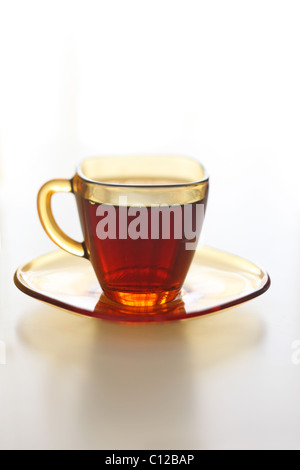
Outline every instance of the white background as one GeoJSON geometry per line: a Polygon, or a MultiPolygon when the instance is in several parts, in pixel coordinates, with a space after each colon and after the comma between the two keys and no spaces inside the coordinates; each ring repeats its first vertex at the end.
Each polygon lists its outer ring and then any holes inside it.
{"type": "MultiPolygon", "coordinates": [[[[6,365],[0,365],[0,448],[300,448],[300,367],[291,362],[293,342],[300,339],[299,159],[300,153],[300,5],[298,1],[214,1],[168,0],[134,1],[2,1],[0,5],[0,82],[1,292],[0,340],[6,344],[6,365]],[[11,278],[18,265],[55,248],[40,226],[36,210],[36,193],[47,179],[73,176],[77,163],[87,155],[186,154],[203,161],[211,177],[211,190],[202,242],[250,259],[266,268],[272,278],[272,289],[257,300],[221,315],[169,327],[143,327],[138,334],[122,326],[91,322],[28,299],[15,288],[11,278]]],[[[81,238],[73,197],[57,196],[55,208],[58,219],[68,233],[81,238]]]]}

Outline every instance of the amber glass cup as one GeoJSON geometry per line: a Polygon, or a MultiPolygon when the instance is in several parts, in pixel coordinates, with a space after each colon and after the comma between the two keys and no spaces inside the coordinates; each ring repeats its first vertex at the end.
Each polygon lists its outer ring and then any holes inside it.
{"type": "Polygon", "coordinates": [[[179,294],[193,258],[200,234],[206,207],[208,192],[208,177],[204,168],[198,161],[187,157],[169,156],[141,156],[139,157],[99,157],[86,159],[79,166],[75,175],[71,180],[59,179],[49,181],[40,190],[38,196],[38,211],[41,222],[47,234],[59,247],[72,254],[90,260],[96,275],[105,295],[113,301],[134,307],[145,307],[162,304],[171,301],[179,294]],[[62,231],[55,221],[51,208],[51,196],[57,192],[71,192],[75,195],[84,239],[82,243],[72,239],[62,231]]]}

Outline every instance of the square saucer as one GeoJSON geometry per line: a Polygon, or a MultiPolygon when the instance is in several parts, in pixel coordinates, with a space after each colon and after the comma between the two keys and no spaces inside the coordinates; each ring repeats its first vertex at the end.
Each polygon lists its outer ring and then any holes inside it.
{"type": "Polygon", "coordinates": [[[18,268],[14,277],[15,284],[20,290],[28,295],[40,300],[75,313],[106,320],[126,322],[161,322],[175,320],[181,320],[217,312],[227,308],[235,306],[250,300],[264,293],[270,286],[270,277],[262,268],[243,258],[206,246],[202,246],[197,250],[181,292],[173,301],[162,305],[151,307],[130,307],[115,303],[107,298],[100,287],[91,264],[85,259],[74,256],[60,250],[41,256],[18,268]]]}

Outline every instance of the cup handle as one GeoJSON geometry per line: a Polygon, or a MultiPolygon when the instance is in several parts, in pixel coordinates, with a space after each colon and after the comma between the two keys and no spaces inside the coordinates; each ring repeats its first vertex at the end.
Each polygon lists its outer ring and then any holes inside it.
{"type": "Polygon", "coordinates": [[[87,258],[87,256],[84,244],[76,241],[71,238],[64,233],[57,224],[52,213],[51,204],[51,197],[55,192],[73,193],[72,182],[67,179],[55,179],[50,181],[49,181],[43,185],[38,194],[37,200],[38,212],[41,223],[46,233],[54,243],[67,252],[77,256],[87,258]]]}

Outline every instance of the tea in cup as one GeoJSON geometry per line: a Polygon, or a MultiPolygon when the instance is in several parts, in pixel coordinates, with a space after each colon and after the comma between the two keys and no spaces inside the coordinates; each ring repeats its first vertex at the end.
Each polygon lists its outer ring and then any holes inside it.
{"type": "Polygon", "coordinates": [[[134,307],[149,307],[170,302],[178,296],[193,259],[202,228],[207,203],[209,180],[205,169],[198,161],[187,157],[169,156],[97,157],[85,159],[79,166],[74,177],[70,180],[66,179],[57,179],[47,182],[40,190],[38,196],[38,211],[41,222],[48,236],[61,248],[74,255],[86,258],[91,262],[98,280],[105,295],[113,301],[134,307]],[[57,192],[72,192],[75,196],[84,239],[82,243],[74,240],[64,233],[56,222],[51,209],[51,196],[57,192]]]}

